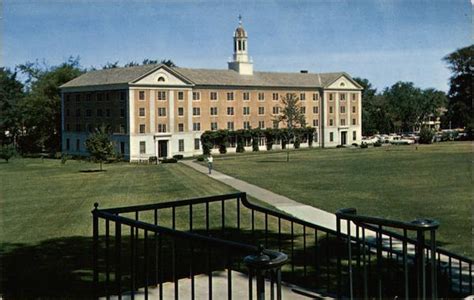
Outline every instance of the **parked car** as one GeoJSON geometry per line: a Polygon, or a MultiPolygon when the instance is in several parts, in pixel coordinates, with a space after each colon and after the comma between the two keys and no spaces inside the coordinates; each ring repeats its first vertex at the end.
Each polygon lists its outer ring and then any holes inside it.
{"type": "Polygon", "coordinates": [[[408,145],[416,143],[414,139],[404,138],[400,136],[395,136],[390,142],[391,144],[396,145],[408,145]]]}
{"type": "Polygon", "coordinates": [[[372,145],[378,141],[379,139],[376,137],[373,136],[369,137],[363,137],[362,139],[362,143],[364,143],[368,145],[372,145]]]}

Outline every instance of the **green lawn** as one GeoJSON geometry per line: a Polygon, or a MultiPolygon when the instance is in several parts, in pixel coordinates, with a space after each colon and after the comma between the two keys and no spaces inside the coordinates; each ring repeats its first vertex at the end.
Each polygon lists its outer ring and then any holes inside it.
{"type": "Polygon", "coordinates": [[[472,158],[472,145],[468,142],[456,142],[417,146],[391,146],[379,148],[359,149],[314,149],[291,152],[289,164],[286,160],[286,152],[264,153],[248,153],[216,157],[214,163],[215,169],[307,204],[332,212],[345,207],[355,207],[362,214],[409,221],[419,217],[425,217],[437,219],[441,224],[437,234],[437,239],[443,247],[473,258],[472,232],[472,199],[473,191],[471,178],[472,158]]]}

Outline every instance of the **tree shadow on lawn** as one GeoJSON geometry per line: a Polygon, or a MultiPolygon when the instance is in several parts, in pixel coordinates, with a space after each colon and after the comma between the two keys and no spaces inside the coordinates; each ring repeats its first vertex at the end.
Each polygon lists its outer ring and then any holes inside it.
{"type": "Polygon", "coordinates": [[[83,173],[97,173],[106,172],[107,170],[91,169],[87,170],[81,170],[78,172],[83,173]]]}

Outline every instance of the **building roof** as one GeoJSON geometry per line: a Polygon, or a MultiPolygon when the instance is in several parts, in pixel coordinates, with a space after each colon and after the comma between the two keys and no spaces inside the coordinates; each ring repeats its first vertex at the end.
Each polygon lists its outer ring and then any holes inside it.
{"type": "Polygon", "coordinates": [[[235,86],[258,87],[264,86],[275,87],[299,87],[304,88],[325,87],[333,82],[343,75],[351,79],[349,75],[343,72],[327,73],[291,73],[269,72],[254,72],[253,75],[241,75],[237,72],[233,70],[219,69],[197,69],[173,67],[168,67],[162,64],[156,65],[147,65],[99,70],[88,72],[62,85],[61,88],[80,87],[102,85],[125,84],[135,83],[134,82],[157,69],[162,67],[171,72],[197,86],[235,86]]]}

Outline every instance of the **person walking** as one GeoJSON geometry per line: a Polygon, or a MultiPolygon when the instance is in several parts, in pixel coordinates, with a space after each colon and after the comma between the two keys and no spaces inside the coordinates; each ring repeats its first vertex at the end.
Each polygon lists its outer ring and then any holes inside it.
{"type": "Polygon", "coordinates": [[[207,159],[208,164],[209,174],[211,174],[212,170],[213,158],[211,154],[210,153],[207,159]]]}

